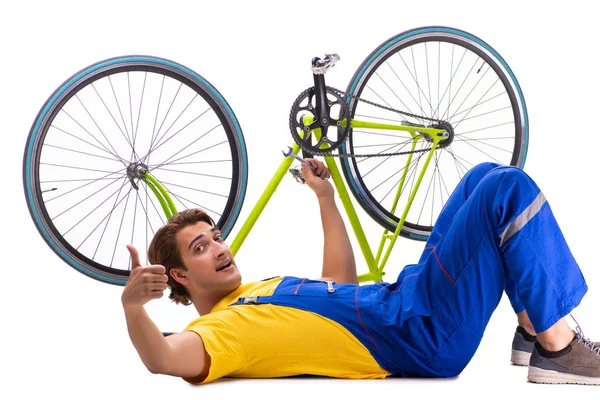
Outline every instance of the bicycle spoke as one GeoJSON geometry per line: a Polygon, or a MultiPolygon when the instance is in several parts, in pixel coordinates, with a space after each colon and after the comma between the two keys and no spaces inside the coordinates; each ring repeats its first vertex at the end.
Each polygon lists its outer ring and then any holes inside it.
{"type": "Polygon", "coordinates": [[[135,145],[137,136],[142,109],[145,91],[146,86],[147,74],[147,70],[144,73],[144,79],[141,93],[140,97],[140,101],[136,123],[135,129],[134,130],[132,121],[132,131],[133,135],[132,146],[132,160],[134,155],[136,160],[139,160],[139,156],[135,150],[135,145]]]}
{"type": "MultiPolygon", "coordinates": [[[[426,200],[428,196],[431,189],[432,182],[434,182],[433,176],[432,174],[432,178],[429,182],[429,184],[427,190],[425,194],[425,200],[424,200],[420,211],[419,216],[417,219],[417,224],[421,223],[420,222],[423,211],[424,210],[427,203],[426,200]]],[[[433,212],[433,201],[432,203],[432,214],[433,212]]],[[[435,192],[435,187],[434,190],[435,192]]]]}
{"type": "MultiPolygon", "coordinates": [[[[436,111],[439,107],[440,101],[440,93],[439,88],[440,90],[441,59],[441,42],[438,41],[438,65],[437,72],[438,70],[437,83],[438,81],[437,88],[437,102],[438,106],[436,107],[436,111]]],[[[433,112],[432,114],[432,118],[438,118],[437,116],[437,112],[433,112]]]]}
{"type": "MultiPolygon", "coordinates": [[[[108,218],[103,230],[95,251],[92,258],[95,258],[98,249],[101,243],[109,223],[112,217],[112,211],[114,211],[118,199],[122,189],[123,189],[124,185],[123,185],[119,191],[115,199],[115,204],[114,202],[113,207],[109,214],[108,218]]],[[[127,198],[129,198],[130,190],[127,195],[127,198]]]]}
{"type": "Polygon", "coordinates": [[[448,107],[442,116],[442,119],[445,119],[447,114],[450,112],[450,107],[456,98],[456,97],[461,90],[467,80],[470,76],[471,72],[476,65],[479,58],[477,58],[474,62],[469,71],[462,82],[451,101],[450,102],[448,107]]]}
{"type": "Polygon", "coordinates": [[[508,122],[502,123],[477,129],[472,130],[458,134],[454,135],[456,136],[460,136],[471,133],[478,132],[489,129],[495,128],[501,126],[512,124],[514,124],[514,121],[510,121],[508,122]]]}
{"type": "Polygon", "coordinates": [[[510,154],[512,154],[512,150],[509,150],[487,143],[482,142],[489,139],[476,139],[470,138],[467,140],[461,139],[463,138],[456,138],[455,136],[455,140],[458,142],[462,142],[475,141],[484,145],[506,152],[510,154]]]}
{"type": "Polygon", "coordinates": [[[115,244],[112,255],[110,263],[110,267],[112,268],[113,263],[114,259],[114,255],[115,255],[122,228],[123,223],[126,212],[129,199],[131,193],[131,189],[127,195],[127,199],[125,203],[124,210],[122,215],[120,224],[116,239],[115,240],[115,244]]]}
{"type": "Polygon", "coordinates": [[[121,127],[108,107],[102,96],[101,96],[96,88],[94,83],[91,84],[91,85],[95,92],[98,97],[111,117],[123,137],[133,150],[133,145],[128,136],[122,131],[121,127]]]}
{"type": "MultiPolygon", "coordinates": [[[[406,105],[398,95],[388,84],[379,74],[376,70],[375,74],[393,94],[400,102],[403,106],[409,113],[414,114],[411,109],[411,108],[406,105]]],[[[401,79],[394,70],[389,63],[386,63],[388,66],[392,71],[402,85],[409,94],[414,101],[417,102],[412,94],[401,79]]],[[[425,114],[423,109],[420,106],[420,110],[422,114],[425,114]]],[[[418,119],[422,121],[421,117],[418,119]]],[[[369,89],[371,89],[370,86],[369,89]]]]}
{"type": "Polygon", "coordinates": [[[45,165],[58,167],[74,169],[81,170],[96,172],[109,173],[110,175],[111,171],[99,170],[87,168],[71,166],[59,164],[47,163],[40,162],[39,164],[41,165],[45,165]]]}
{"type": "MultiPolygon", "coordinates": [[[[141,206],[146,219],[146,225],[145,223],[146,229],[146,249],[148,249],[148,244],[147,240],[148,236],[148,226],[149,228],[149,225],[151,230],[154,237],[155,233],[150,222],[149,218],[149,214],[147,211],[147,203],[146,201],[146,206],[145,208],[142,199],[140,198],[139,191],[136,191],[136,197],[139,202],[141,206]]],[[[149,192],[145,191],[146,195],[146,200],[148,200],[148,193],[149,192]]]]}
{"type": "MultiPolygon", "coordinates": [[[[104,180],[116,180],[121,178],[126,175],[124,173],[122,176],[115,178],[111,178],[103,177],[105,178],[87,179],[74,179],[54,180],[49,180],[39,181],[40,184],[52,183],[67,182],[90,182],[90,181],[94,182],[104,180]]],[[[110,175],[105,175],[108,176],[110,175]]]]}
{"type": "Polygon", "coordinates": [[[396,138],[407,139],[412,140],[412,136],[401,136],[398,134],[386,134],[378,132],[367,131],[355,129],[353,129],[353,134],[356,133],[361,133],[370,135],[383,136],[391,137],[396,138]]]}
{"type": "Polygon", "coordinates": [[[66,110],[62,109],[60,110],[70,118],[89,135],[99,143],[106,151],[107,152],[112,155],[117,159],[121,161],[125,165],[125,161],[115,153],[112,152],[107,148],[93,135],[76,120],[66,111],[66,110]]]}
{"type": "Polygon", "coordinates": [[[104,148],[99,147],[85,140],[58,127],[54,125],[49,126],[55,129],[72,137],[98,149],[106,153],[112,155],[115,160],[123,162],[122,161],[112,153],[104,148]]]}
{"type": "MultiPolygon", "coordinates": [[[[102,223],[103,221],[109,217],[109,215],[112,215],[112,211],[125,199],[133,188],[134,187],[130,187],[130,188],[126,195],[120,200],[116,204],[109,212],[88,235],[75,249],[79,249],[87,240],[98,228],[102,223]]],[[[64,237],[67,233],[69,232],[65,232],[64,237]]],[[[83,218],[87,218],[87,216],[83,218]]]]}
{"type": "MultiPolygon", "coordinates": [[[[96,194],[97,194],[116,182],[115,180],[114,182],[112,182],[100,189],[88,196],[84,199],[77,202],[77,203],[51,218],[52,221],[54,221],[59,217],[78,206],[84,204],[87,199],[96,194]]],[[[121,190],[119,189],[117,190],[116,190],[110,195],[101,203],[96,207],[98,207],[103,204],[116,193],[121,190]]],[[[121,188],[129,181],[125,180],[121,186],[121,188]]],[[[83,220],[81,220],[77,223],[79,223],[83,220]]],[[[64,233],[68,233],[68,231],[64,233]]]]}
{"type": "Polygon", "coordinates": [[[424,113],[421,100],[421,91],[420,86],[418,82],[418,77],[417,73],[413,47],[412,46],[410,47],[413,64],[413,66],[415,74],[415,82],[418,90],[417,91],[419,99],[419,107],[422,113],[424,114],[424,113]]]}
{"type": "MultiPolygon", "coordinates": [[[[149,148],[152,148],[154,144],[155,136],[159,134],[157,133],[161,130],[159,126],[159,131],[156,131],[156,125],[158,118],[158,113],[162,99],[162,95],[164,87],[165,77],[167,76],[163,75],[161,85],[161,87],[158,100],[153,127],[153,130],[150,142],[150,144],[149,148]]],[[[162,124],[161,122],[161,126],[162,128],[162,124]]],[[[164,119],[163,122],[164,124],[164,119]]],[[[148,158],[149,160],[149,155],[148,158]]]]}
{"type": "Polygon", "coordinates": [[[461,137],[467,134],[460,134],[455,136],[456,140],[465,141],[480,141],[484,140],[488,141],[493,140],[504,140],[508,139],[513,140],[515,139],[514,136],[493,137],[486,137],[485,139],[481,139],[469,138],[468,136],[466,140],[461,137]],[[458,137],[460,137],[460,139],[456,139],[458,137]]]}
{"type": "MultiPolygon", "coordinates": [[[[456,113],[460,112],[461,108],[464,104],[470,97],[473,92],[478,86],[487,73],[491,68],[488,65],[488,67],[484,73],[479,77],[479,79],[469,92],[464,98],[460,105],[456,108],[455,112],[451,116],[446,119],[451,120],[452,120],[456,114],[456,113]]],[[[484,94],[479,100],[479,101],[475,103],[477,105],[480,100],[484,97],[499,80],[498,78],[488,89],[484,94]]],[[[468,115],[471,112],[469,111],[470,112],[466,114],[468,115]]],[[[472,109],[474,107],[471,107],[471,111],[472,109]]]]}
{"type": "MultiPolygon", "coordinates": [[[[90,180],[84,180],[89,182],[85,184],[77,187],[66,192],[49,199],[45,200],[46,205],[47,204],[56,199],[66,195],[75,191],[81,189],[101,180],[105,180],[109,179],[106,177],[116,174],[120,172],[121,171],[119,171],[104,176],[104,177],[96,179],[90,180]]],[[[127,174],[123,174],[115,178],[109,178],[113,181],[107,185],[107,186],[113,183],[117,180],[124,178],[127,174]]]]}
{"type": "Polygon", "coordinates": [[[150,148],[149,153],[155,151],[166,143],[176,135],[182,131],[205,114],[212,108],[208,108],[197,117],[195,118],[178,131],[172,134],[169,138],[162,142],[161,141],[163,137],[167,134],[179,119],[185,112],[194,100],[198,96],[197,93],[181,112],[165,132],[161,138],[157,140],[156,145],[152,148],[150,148]]]}
{"type": "MultiPolygon", "coordinates": [[[[465,109],[461,111],[454,114],[453,118],[464,113],[468,112],[472,109],[478,107],[507,93],[508,92],[504,91],[484,101],[482,101],[471,107],[465,109]]],[[[471,119],[475,117],[470,117],[472,118],[468,118],[466,119],[471,119]]],[[[453,120],[449,120],[450,123],[453,120]]],[[[510,108],[510,107],[511,106],[507,107],[510,108]]]]}
{"type": "MultiPolygon", "coordinates": [[[[228,142],[228,140],[225,140],[221,142],[211,146],[205,148],[174,160],[173,162],[181,160],[192,156],[200,153],[228,142]]],[[[159,164],[153,169],[155,169],[159,168],[166,164],[171,158],[175,157],[175,156],[180,153],[176,153],[170,157],[166,160],[159,164]]],[[[209,133],[211,132],[209,130],[204,136],[209,133]]],[[[211,131],[216,128],[216,127],[212,129],[211,130],[211,131]]]]}
{"type": "MultiPolygon", "coordinates": [[[[406,176],[410,181],[410,179],[415,172],[417,170],[413,167],[415,167],[417,160],[412,160],[410,164],[409,163],[408,168],[406,172],[406,176]]],[[[378,201],[381,205],[391,193],[400,183],[402,179],[402,177],[400,177],[395,184],[391,186],[390,190],[378,201]]],[[[406,185],[404,187],[400,188],[400,193],[399,198],[401,197],[404,192],[406,185]]],[[[406,166],[402,167],[400,171],[401,171],[407,168],[406,166]]]]}
{"type": "Polygon", "coordinates": [[[476,166],[467,160],[459,156],[452,151],[452,146],[450,146],[444,149],[444,150],[449,152],[455,160],[457,162],[457,166],[461,166],[462,169],[463,167],[464,174],[460,176],[460,177],[459,181],[465,173],[473,167],[476,166]],[[466,166],[460,161],[464,161],[465,163],[470,164],[470,166],[466,166]]]}
{"type": "Polygon", "coordinates": [[[358,148],[378,147],[385,146],[391,146],[398,145],[398,143],[383,143],[381,144],[364,145],[358,146],[354,146],[355,149],[358,148]]]}
{"type": "MultiPolygon", "coordinates": [[[[369,190],[372,192],[374,191],[394,176],[401,172],[406,167],[403,167],[397,171],[393,174],[391,175],[383,181],[371,189],[369,190]]],[[[420,160],[421,156],[422,158],[423,153],[421,153],[417,159],[420,160]]],[[[418,165],[418,162],[417,163],[418,165]]]]}
{"type": "MultiPolygon", "coordinates": [[[[180,162],[173,162],[162,164],[165,165],[183,165],[198,164],[219,163],[226,162],[230,162],[233,160],[229,159],[225,159],[227,160],[214,160],[200,161],[180,162]]],[[[157,165],[148,165],[149,168],[153,169],[159,165],[160,164],[155,164],[157,165]]]]}
{"type": "Polygon", "coordinates": [[[395,123],[404,124],[405,122],[406,121],[380,117],[377,116],[373,116],[355,113],[355,117],[368,118],[381,120],[386,121],[397,122],[395,123]]]}
{"type": "Polygon", "coordinates": [[[427,42],[424,42],[425,50],[425,54],[427,70],[427,74],[428,92],[428,96],[427,100],[429,104],[431,113],[430,113],[429,117],[433,117],[433,109],[430,99],[431,101],[431,86],[429,68],[428,54],[427,47],[427,42]]]}
{"type": "MultiPolygon", "coordinates": [[[[393,148],[398,146],[402,144],[403,143],[401,143],[389,147],[375,154],[382,154],[393,148]]],[[[369,158],[370,157],[366,157],[356,162],[356,164],[359,164],[363,162],[368,160],[369,158]]]]}
{"type": "Polygon", "coordinates": [[[106,136],[104,132],[100,127],[93,116],[91,114],[81,100],[78,94],[76,94],[75,97],[79,102],[96,127],[104,138],[110,147],[114,152],[114,153],[118,158],[122,158],[120,157],[119,157],[118,153],[110,141],[106,136]]]}
{"type": "Polygon", "coordinates": [[[182,196],[176,194],[172,191],[169,188],[165,187],[168,193],[169,193],[178,199],[182,199],[187,201],[206,211],[209,211],[219,216],[219,218],[222,214],[208,207],[199,204],[182,196]]]}
{"type": "MultiPolygon", "coordinates": [[[[495,113],[506,110],[511,109],[513,108],[511,107],[513,106],[510,105],[490,111],[480,114],[466,118],[462,119],[459,123],[463,121],[472,120],[477,118],[495,113]]],[[[450,121],[451,124],[454,124],[452,123],[454,122],[450,121]]]]}
{"type": "Polygon", "coordinates": [[[228,198],[228,195],[219,194],[217,193],[203,190],[177,184],[171,182],[167,182],[163,180],[159,180],[161,184],[166,185],[178,187],[185,189],[191,190],[216,196],[226,198],[228,198]]]}
{"type": "MultiPolygon", "coordinates": [[[[469,115],[473,108],[459,121],[459,122],[454,125],[454,128],[458,127],[466,118],[469,115]]],[[[490,87],[482,96],[479,100],[480,100],[487,95],[487,94],[492,88],[499,80],[499,79],[493,83],[490,87]]]]}
{"type": "MultiPolygon", "coordinates": [[[[467,52],[466,47],[457,66],[453,71],[454,59],[454,51],[455,47],[453,45],[452,50],[452,60],[450,70],[450,78],[447,86],[446,87],[438,105],[438,106],[433,114],[439,115],[440,107],[442,102],[446,96],[446,93],[448,93],[448,105],[447,109],[449,109],[451,104],[452,94],[452,83],[456,74],[460,68],[467,52]]],[[[443,120],[443,115],[442,118],[443,120]]]]}
{"type": "MultiPolygon", "coordinates": [[[[156,133],[156,139],[160,133],[165,122],[170,113],[170,112],[175,101],[183,84],[181,81],[180,84],[163,119],[156,133]]],[[[142,160],[146,160],[146,159],[149,155],[155,144],[154,140],[152,140],[149,149],[150,149],[146,155],[142,158],[142,160]]],[[[159,140],[158,138],[157,142],[159,142],[164,136],[168,131],[168,129],[159,140]]],[[[162,95],[162,87],[161,89],[161,97],[162,95]]],[[[159,99],[159,103],[160,105],[160,101],[159,99]]]]}
{"type": "MultiPolygon", "coordinates": [[[[135,206],[134,211],[132,227],[132,232],[130,242],[132,245],[134,242],[135,230],[136,224],[137,206],[138,208],[137,196],[134,199],[135,206]]],[[[131,263],[130,261],[129,266],[131,263]]],[[[136,193],[137,194],[137,190],[136,193]]]]}
{"type": "MultiPolygon", "coordinates": [[[[183,147],[179,151],[172,155],[164,161],[158,165],[163,165],[177,155],[183,151],[183,149],[186,149],[190,147],[197,142],[206,136],[220,126],[222,125],[220,123],[215,126],[197,138],[187,145],[183,147]]],[[[181,129],[174,134],[176,134],[180,132],[200,117],[205,114],[203,112],[202,114],[185,126],[181,129]]],[[[148,155],[150,154],[149,152],[148,155]]]]}
{"type": "MultiPolygon", "coordinates": [[[[427,115],[426,114],[421,104],[421,93],[425,97],[431,108],[432,108],[431,102],[427,98],[427,97],[421,88],[418,82],[418,77],[413,74],[406,62],[400,53],[397,53],[405,67],[410,76],[417,87],[417,91],[419,100],[415,99],[412,93],[406,86],[396,73],[393,71],[396,76],[416,104],[420,104],[419,105],[420,110],[423,115],[427,115]]],[[[423,122],[424,121],[422,118],[418,118],[423,122]]],[[[414,56],[413,58],[413,64],[414,62],[414,56]]],[[[410,113],[415,114],[410,111],[410,113]]]]}
{"type": "Polygon", "coordinates": [[[366,88],[370,90],[383,102],[389,107],[392,108],[394,108],[374,90],[369,86],[367,84],[366,88]]]}
{"type": "Polygon", "coordinates": [[[132,144],[133,142],[134,131],[133,122],[133,109],[131,97],[130,71],[127,71],[127,78],[128,94],[129,106],[130,122],[131,128],[132,144]]]}
{"type": "Polygon", "coordinates": [[[150,193],[148,190],[147,186],[143,185],[140,186],[145,188],[144,189],[146,193],[146,207],[149,209],[148,205],[148,200],[150,203],[161,221],[162,226],[166,223],[166,217],[163,212],[159,212],[158,208],[156,206],[155,201],[150,201],[149,200],[150,197],[154,196],[154,194],[150,195],[150,193]]]}
{"type": "MultiPolygon", "coordinates": [[[[382,161],[370,170],[367,173],[363,174],[363,178],[367,177],[368,175],[385,162],[389,160],[392,156],[391,155],[386,157],[382,160],[382,161]]],[[[401,145],[403,146],[401,147],[396,150],[394,150],[394,152],[399,151],[403,150],[401,149],[403,148],[411,142],[407,141],[402,145],[402,143],[398,144],[395,144],[388,148],[389,149],[400,146],[401,145]]]]}
{"type": "Polygon", "coordinates": [[[127,126],[124,119],[120,104],[117,98],[112,81],[111,77],[109,74],[108,79],[113,95],[113,97],[117,106],[121,119],[124,128],[128,139],[128,143],[132,144],[132,142],[129,136],[129,131],[127,130],[127,126]]]}
{"type": "Polygon", "coordinates": [[[72,149],[67,148],[50,144],[44,142],[43,146],[45,146],[59,149],[76,153],[86,155],[93,157],[101,158],[106,159],[112,161],[118,162],[119,160],[112,158],[107,157],[94,154],[72,149]]]}

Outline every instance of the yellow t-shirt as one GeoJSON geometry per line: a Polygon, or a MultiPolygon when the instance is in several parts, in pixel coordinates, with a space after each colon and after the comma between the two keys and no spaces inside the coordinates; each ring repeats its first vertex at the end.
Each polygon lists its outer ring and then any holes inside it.
{"type": "Polygon", "coordinates": [[[336,322],[314,313],[289,307],[268,304],[235,306],[227,307],[241,297],[266,296],[272,295],[282,278],[244,284],[217,303],[210,313],[202,316],[189,324],[185,330],[194,331],[202,338],[205,348],[211,359],[209,374],[206,378],[184,378],[191,383],[207,383],[221,377],[262,378],[291,376],[303,374],[355,379],[368,378],[384,378],[390,374],[381,368],[363,344],[345,328],[336,322]]]}

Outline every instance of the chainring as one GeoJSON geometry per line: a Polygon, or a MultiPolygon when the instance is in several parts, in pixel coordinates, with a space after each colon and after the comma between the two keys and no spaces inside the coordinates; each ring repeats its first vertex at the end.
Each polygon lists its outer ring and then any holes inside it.
{"type": "Polygon", "coordinates": [[[328,116],[319,116],[315,115],[316,111],[315,87],[311,87],[300,94],[291,107],[289,122],[291,134],[297,144],[304,150],[310,153],[315,154],[330,153],[338,148],[345,142],[349,135],[350,131],[350,124],[343,125],[343,121],[349,121],[349,110],[343,95],[340,95],[338,90],[330,87],[326,87],[327,98],[330,111],[328,116]],[[319,140],[312,133],[314,129],[321,129],[322,134],[319,140]],[[306,117],[313,119],[310,124],[306,125],[304,121],[306,117]],[[322,117],[326,117],[326,123],[323,125],[322,117]]]}

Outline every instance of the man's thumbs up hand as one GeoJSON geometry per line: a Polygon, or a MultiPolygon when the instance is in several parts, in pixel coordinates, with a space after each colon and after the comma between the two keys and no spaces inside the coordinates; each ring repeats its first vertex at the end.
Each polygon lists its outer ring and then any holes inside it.
{"type": "Polygon", "coordinates": [[[161,265],[142,266],[140,261],[139,254],[136,248],[131,245],[126,245],[131,257],[131,270],[129,278],[122,295],[122,302],[124,307],[133,306],[142,306],[150,300],[162,297],[164,291],[167,287],[167,283],[168,279],[165,267],[161,265]]]}

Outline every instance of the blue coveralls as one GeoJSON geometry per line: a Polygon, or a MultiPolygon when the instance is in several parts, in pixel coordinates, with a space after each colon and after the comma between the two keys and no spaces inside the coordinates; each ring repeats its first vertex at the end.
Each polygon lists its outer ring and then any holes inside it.
{"type": "Polygon", "coordinates": [[[296,308],[316,313],[339,323],[351,332],[369,350],[380,366],[394,375],[440,377],[456,376],[464,369],[474,354],[482,338],[486,326],[505,290],[516,313],[526,309],[537,333],[546,330],[577,306],[588,288],[580,270],[570,251],[548,204],[534,181],[519,168],[485,162],[471,169],[460,182],[439,216],[418,264],[405,266],[394,284],[380,283],[369,285],[337,284],[285,276],[272,296],[239,299],[235,305],[268,303],[296,308]]]}

